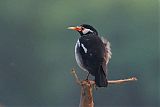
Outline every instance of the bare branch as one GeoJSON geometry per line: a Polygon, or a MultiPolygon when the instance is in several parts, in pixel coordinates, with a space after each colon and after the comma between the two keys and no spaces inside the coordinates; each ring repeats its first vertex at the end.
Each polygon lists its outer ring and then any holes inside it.
{"type": "Polygon", "coordinates": [[[80,85],[81,85],[81,83],[78,77],[74,68],[71,70],[71,73],[75,79],[77,84],[80,85]]]}
{"type": "Polygon", "coordinates": [[[111,84],[120,84],[133,81],[137,81],[137,78],[135,77],[130,77],[132,78],[118,80],[109,80],[108,83],[111,84]]]}
{"type": "MultiPolygon", "coordinates": [[[[73,76],[76,81],[77,84],[81,86],[81,95],[79,107],[94,107],[93,97],[92,92],[93,86],[95,86],[95,81],[90,80],[86,80],[80,81],[75,71],[75,69],[71,69],[73,70],[71,72],[73,76]]],[[[132,77],[127,79],[113,80],[109,80],[108,83],[111,84],[120,84],[133,81],[136,81],[137,79],[136,77],[132,77]]]]}

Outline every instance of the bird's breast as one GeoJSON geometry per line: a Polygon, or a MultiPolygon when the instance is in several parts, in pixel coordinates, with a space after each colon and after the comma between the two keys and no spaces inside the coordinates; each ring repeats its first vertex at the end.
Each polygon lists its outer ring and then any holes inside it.
{"type": "Polygon", "coordinates": [[[78,38],[76,45],[75,46],[75,58],[77,63],[79,67],[85,71],[87,71],[88,72],[86,68],[85,67],[84,62],[83,64],[84,60],[81,52],[81,48],[84,48],[85,53],[87,53],[87,50],[80,42],[78,38]]]}

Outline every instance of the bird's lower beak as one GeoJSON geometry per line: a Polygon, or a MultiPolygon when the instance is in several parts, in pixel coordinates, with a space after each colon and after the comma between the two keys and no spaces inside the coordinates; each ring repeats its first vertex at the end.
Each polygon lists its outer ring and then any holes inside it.
{"type": "Polygon", "coordinates": [[[77,31],[81,31],[81,27],[77,26],[78,27],[69,27],[66,29],[76,30],[77,31]]]}

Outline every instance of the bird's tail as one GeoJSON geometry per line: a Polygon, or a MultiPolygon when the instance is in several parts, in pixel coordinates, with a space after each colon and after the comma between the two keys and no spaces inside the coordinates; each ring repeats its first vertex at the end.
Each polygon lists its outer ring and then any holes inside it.
{"type": "Polygon", "coordinates": [[[107,87],[108,83],[106,76],[106,70],[105,72],[102,66],[101,66],[99,70],[96,72],[95,77],[95,82],[98,87],[107,87]]]}

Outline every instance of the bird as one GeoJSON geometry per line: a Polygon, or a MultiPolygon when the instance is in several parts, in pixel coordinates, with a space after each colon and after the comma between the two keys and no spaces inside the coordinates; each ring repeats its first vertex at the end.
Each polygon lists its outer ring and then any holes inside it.
{"type": "Polygon", "coordinates": [[[78,31],[80,35],[80,36],[76,43],[75,48],[75,58],[77,63],[81,69],[87,72],[88,72],[86,80],[88,80],[88,78],[90,74],[95,77],[95,82],[96,86],[101,87],[107,87],[108,85],[107,70],[107,66],[112,54],[111,52],[110,43],[108,40],[103,37],[101,37],[99,36],[97,31],[95,28],[88,24],[81,24],[81,25],[74,27],[68,27],[68,29],[78,31]]]}

